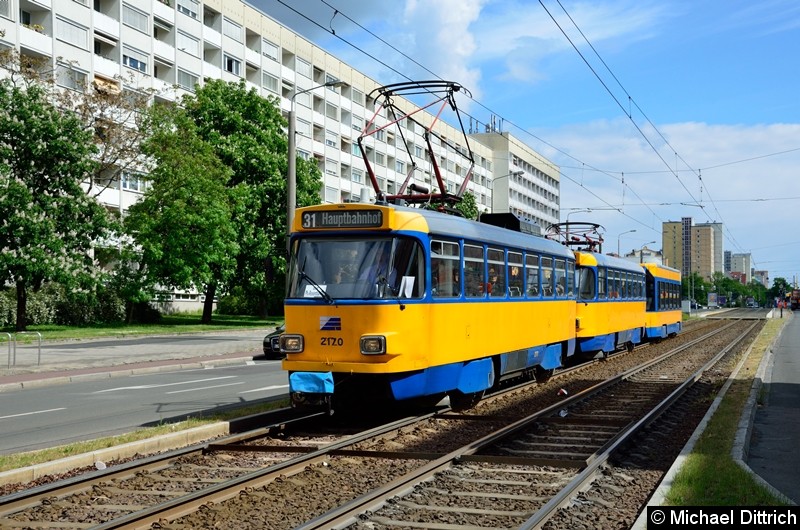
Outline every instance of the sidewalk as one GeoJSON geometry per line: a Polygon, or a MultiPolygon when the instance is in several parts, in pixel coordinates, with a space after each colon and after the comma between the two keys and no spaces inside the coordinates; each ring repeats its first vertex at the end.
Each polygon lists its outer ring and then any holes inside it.
{"type": "Polygon", "coordinates": [[[170,335],[126,337],[57,342],[38,341],[37,336],[32,343],[18,344],[0,342],[0,392],[53,384],[62,384],[78,378],[95,377],[107,377],[186,367],[194,367],[226,363],[242,363],[263,355],[262,343],[264,336],[273,329],[248,329],[244,330],[170,335]]]}
{"type": "Polygon", "coordinates": [[[760,390],[761,405],[753,404],[756,408],[750,427],[750,435],[743,459],[749,468],[773,488],[779,491],[796,504],[800,504],[800,460],[796,457],[800,444],[800,318],[790,310],[783,309],[783,318],[789,319],[773,346],[766,354],[758,373],[761,377],[763,386],[760,390]]]}

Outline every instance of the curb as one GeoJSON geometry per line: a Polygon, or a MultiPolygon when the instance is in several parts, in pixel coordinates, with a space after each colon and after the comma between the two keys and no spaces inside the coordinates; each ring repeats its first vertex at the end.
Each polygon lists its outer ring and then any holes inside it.
{"type": "Polygon", "coordinates": [[[156,437],[128,443],[91,452],[76,455],[23,468],[15,469],[0,473],[0,484],[4,485],[30,482],[49,475],[64,473],[74,469],[93,466],[97,467],[102,463],[118,459],[130,458],[138,454],[158,453],[181,448],[200,443],[214,437],[227,436],[230,432],[230,422],[220,422],[210,425],[198,427],[156,437]]]}

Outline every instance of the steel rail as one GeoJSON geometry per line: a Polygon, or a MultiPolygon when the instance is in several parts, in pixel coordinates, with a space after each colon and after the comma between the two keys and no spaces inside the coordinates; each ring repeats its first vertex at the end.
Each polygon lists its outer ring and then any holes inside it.
{"type": "MultiPolygon", "coordinates": [[[[480,460],[475,454],[482,449],[498,442],[529,426],[543,416],[548,416],[556,413],[564,407],[587,398],[683,351],[731,327],[734,323],[724,326],[645,363],[640,366],[617,375],[571,396],[558,403],[546,408],[447,454],[389,483],[326,513],[295,528],[295,530],[318,530],[341,529],[357,521],[358,516],[364,512],[377,510],[391,497],[402,496],[410,492],[418,484],[449,468],[457,461],[480,460]]],[[[591,468],[592,472],[581,472],[581,480],[574,479],[567,487],[571,493],[586,479],[586,475],[592,475],[616,448],[632,434],[634,426],[637,431],[653,420],[648,414],[647,421],[641,420],[632,424],[631,428],[616,436],[596,453],[587,459],[587,469],[591,468]]],[[[554,499],[545,505],[549,511],[558,508],[570,494],[558,494],[554,499]]],[[[670,397],[656,407],[658,414],[651,412],[654,418],[665,410],[665,401],[670,403],[678,397],[670,397]]],[[[710,362],[688,379],[705,371],[710,362]]],[[[749,333],[751,327],[742,337],[749,333]]]]}

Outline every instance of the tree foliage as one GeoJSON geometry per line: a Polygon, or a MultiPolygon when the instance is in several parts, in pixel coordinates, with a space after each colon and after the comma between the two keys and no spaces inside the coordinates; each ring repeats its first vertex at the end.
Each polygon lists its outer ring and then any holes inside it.
{"type": "MultiPolygon", "coordinates": [[[[236,191],[232,214],[236,229],[239,248],[236,273],[226,287],[239,286],[245,291],[262,299],[262,313],[266,314],[268,307],[281,307],[284,293],[286,262],[286,186],[288,141],[284,129],[287,124],[282,115],[276,98],[264,99],[254,90],[248,90],[244,82],[230,83],[219,80],[208,80],[191,96],[185,97],[182,104],[196,125],[200,137],[214,147],[215,154],[232,172],[228,186],[236,191]]],[[[321,176],[316,164],[299,158],[297,162],[297,207],[319,203],[321,176]]]]}
{"type": "Polygon", "coordinates": [[[81,183],[89,180],[97,165],[93,158],[97,151],[90,132],[86,130],[78,117],[53,105],[47,86],[36,79],[12,73],[0,81],[0,189],[4,190],[0,197],[0,271],[4,282],[14,283],[17,291],[17,314],[16,329],[21,332],[27,328],[26,310],[28,289],[38,289],[46,280],[54,280],[73,290],[91,289],[100,277],[100,268],[96,266],[92,251],[95,243],[111,237],[114,225],[106,210],[82,188],[81,183]]]}
{"type": "MultiPolygon", "coordinates": [[[[140,269],[149,280],[146,284],[158,284],[164,287],[183,289],[200,288],[206,292],[207,304],[210,310],[219,282],[227,282],[234,270],[238,246],[231,212],[237,190],[226,188],[231,172],[217,157],[212,146],[199,137],[196,126],[183,109],[176,107],[153,106],[149,113],[150,138],[143,144],[143,151],[152,158],[153,164],[150,174],[151,185],[141,200],[130,207],[125,226],[141,251],[140,269]]],[[[211,322],[210,311],[202,320],[211,322]]]]}
{"type": "Polygon", "coordinates": [[[466,191],[459,202],[454,206],[466,219],[477,220],[478,218],[479,212],[476,199],[473,193],[469,191],[466,191]]]}

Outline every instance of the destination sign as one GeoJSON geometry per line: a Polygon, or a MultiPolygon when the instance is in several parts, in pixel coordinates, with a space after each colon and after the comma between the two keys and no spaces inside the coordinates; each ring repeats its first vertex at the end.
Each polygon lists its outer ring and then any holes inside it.
{"type": "Polygon", "coordinates": [[[302,228],[307,229],[353,228],[370,228],[381,227],[383,224],[383,212],[379,210],[339,210],[337,211],[311,211],[302,213],[302,228]]]}

